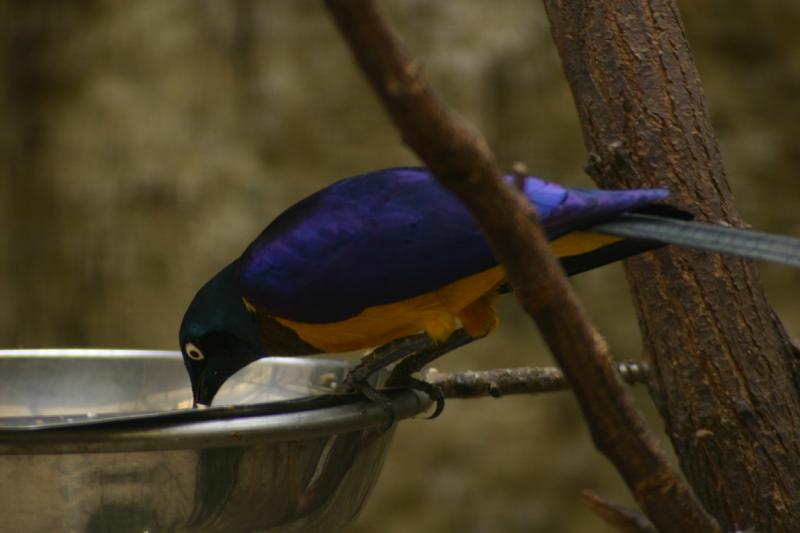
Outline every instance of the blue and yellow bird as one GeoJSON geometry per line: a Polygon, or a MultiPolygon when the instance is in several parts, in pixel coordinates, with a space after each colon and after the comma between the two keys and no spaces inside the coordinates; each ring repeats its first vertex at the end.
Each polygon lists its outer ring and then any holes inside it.
{"type": "MultiPolygon", "coordinates": [[[[240,256],[203,286],[190,304],[181,325],[179,338],[196,403],[208,404],[228,377],[254,360],[271,355],[301,356],[372,348],[423,331],[435,341],[447,339],[459,322],[470,336],[485,336],[498,325],[492,302],[506,276],[469,212],[423,168],[391,168],[344,179],[300,201],[275,219],[240,256]]],[[[667,198],[666,189],[608,190],[566,188],[534,177],[504,177],[510,186],[518,186],[535,208],[555,251],[568,275],[582,272],[671,242],[763,258],[763,235],[731,245],[727,234],[733,230],[682,222],[683,213],[653,204],[667,198]]],[[[782,257],[798,251],[770,241],[768,248],[782,257]]]]}

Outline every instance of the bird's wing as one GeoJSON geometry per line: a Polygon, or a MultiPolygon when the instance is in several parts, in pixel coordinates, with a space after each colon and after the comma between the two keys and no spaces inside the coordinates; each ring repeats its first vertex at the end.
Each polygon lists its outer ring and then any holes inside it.
{"type": "MultiPolygon", "coordinates": [[[[241,291],[249,303],[269,315],[305,323],[329,323],[347,319],[370,307],[397,302],[433,291],[455,281],[493,267],[498,263],[468,211],[426,171],[418,168],[396,168],[373,172],[340,181],[314,194],[290,208],[269,225],[243,255],[240,270],[241,291]]],[[[668,194],[663,190],[608,191],[568,189],[534,178],[526,178],[522,184],[525,195],[534,203],[550,238],[560,237],[572,229],[582,227],[663,198],[668,194]]]]}

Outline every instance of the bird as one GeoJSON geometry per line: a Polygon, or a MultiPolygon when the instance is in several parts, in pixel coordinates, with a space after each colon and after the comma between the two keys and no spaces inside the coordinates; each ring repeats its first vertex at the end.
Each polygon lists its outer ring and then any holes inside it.
{"type": "MultiPolygon", "coordinates": [[[[338,181],[294,204],[272,221],[244,251],[200,288],[186,310],[179,331],[179,344],[190,380],[195,405],[209,405],[226,379],[255,360],[270,356],[302,356],[372,349],[418,333],[426,333],[434,343],[442,343],[460,325],[469,336],[482,337],[492,332],[499,323],[492,304],[497,294],[506,290],[504,270],[469,211],[423,167],[398,167],[372,171],[338,181]]],[[[692,215],[663,203],[670,196],[666,188],[612,190],[566,187],[532,176],[509,175],[501,178],[508,186],[517,188],[535,208],[543,228],[567,275],[573,275],[671,243],[746,257],[776,261],[800,267],[800,239],[690,221],[692,215]]]]}

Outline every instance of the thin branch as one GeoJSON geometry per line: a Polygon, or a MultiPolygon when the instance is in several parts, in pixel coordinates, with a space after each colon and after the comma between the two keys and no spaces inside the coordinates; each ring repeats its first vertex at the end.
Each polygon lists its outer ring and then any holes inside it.
{"type": "MultiPolygon", "coordinates": [[[[571,387],[562,373],[557,367],[522,367],[520,368],[511,368],[445,373],[430,368],[423,376],[424,380],[440,388],[445,398],[473,398],[490,396],[496,398],[511,394],[536,394],[567,390],[571,387]]],[[[648,376],[648,368],[645,362],[616,362],[619,374],[625,382],[631,385],[646,383],[648,376]]]]}
{"type": "Polygon", "coordinates": [[[634,510],[612,502],[589,490],[582,491],[582,499],[585,505],[605,522],[614,527],[622,533],[657,533],[652,523],[639,513],[634,510]]]}
{"type": "Polygon", "coordinates": [[[708,516],[658,447],[635,410],[613,368],[606,344],[593,327],[567,282],[536,219],[535,209],[519,192],[503,183],[496,162],[485,141],[473,130],[465,125],[437,96],[423,75],[420,64],[407,53],[370,0],[326,0],[326,4],[361,68],[408,144],[431,170],[439,181],[461,199],[484,231],[506,271],[511,286],[523,307],[536,322],[553,354],[573,388],[596,445],[613,462],[647,515],[661,531],[719,531],[717,524],[708,516]]]}

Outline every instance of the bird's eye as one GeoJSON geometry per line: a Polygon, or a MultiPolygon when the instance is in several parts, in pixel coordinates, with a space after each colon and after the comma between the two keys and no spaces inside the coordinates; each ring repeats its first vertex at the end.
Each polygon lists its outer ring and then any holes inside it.
{"type": "Polygon", "coordinates": [[[195,361],[202,361],[205,357],[203,353],[197,346],[190,342],[185,345],[185,352],[187,356],[191,359],[195,361]]]}

